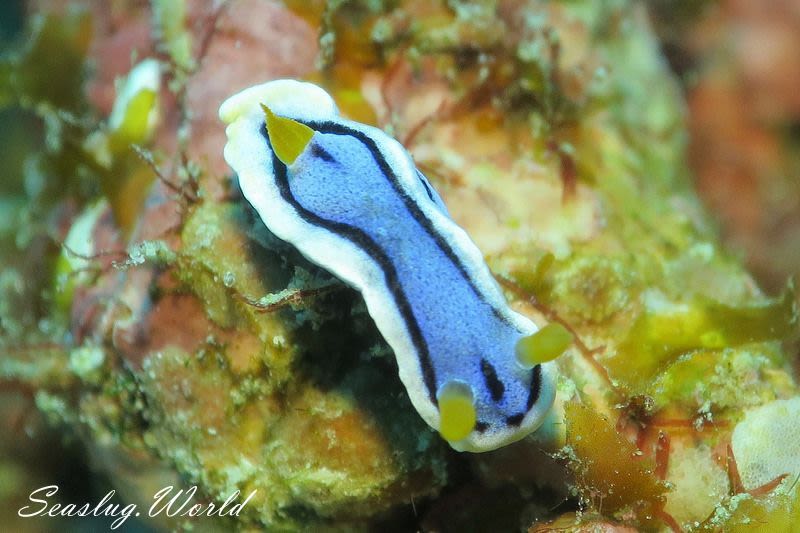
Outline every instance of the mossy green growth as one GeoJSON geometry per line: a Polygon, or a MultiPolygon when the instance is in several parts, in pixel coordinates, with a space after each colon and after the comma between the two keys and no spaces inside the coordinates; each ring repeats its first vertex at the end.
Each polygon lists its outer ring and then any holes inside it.
{"type": "Polygon", "coordinates": [[[783,364],[779,343],[757,343],[736,348],[694,350],[679,356],[654,378],[651,383],[642,385],[657,407],[672,406],[681,406],[692,412],[704,411],[711,408],[716,410],[754,405],[793,393],[794,384],[785,373],[770,371],[777,365],[783,364]]]}
{"type": "MultiPolygon", "coordinates": [[[[20,190],[24,175],[26,193],[29,197],[28,211],[51,207],[53,202],[70,195],[79,201],[91,196],[93,185],[91,162],[80,148],[87,132],[88,110],[83,92],[86,57],[92,32],[92,22],[89,14],[83,11],[74,10],[61,17],[53,15],[36,15],[31,18],[15,44],[0,56],[0,122],[5,122],[0,127],[16,129],[14,142],[22,152],[17,151],[6,166],[0,190],[20,190]],[[27,137],[37,142],[25,145],[21,140],[27,137]]],[[[34,219],[39,215],[29,214],[34,219]]]]}
{"type": "Polygon", "coordinates": [[[142,395],[146,399],[148,427],[144,438],[148,446],[170,461],[183,477],[201,486],[204,492],[221,499],[238,489],[245,492],[258,491],[237,522],[272,531],[318,530],[327,519],[345,523],[370,517],[376,509],[384,510],[408,501],[409,495],[429,494],[446,482],[442,444],[423,424],[406,400],[398,401],[396,389],[387,395],[387,376],[373,366],[360,366],[324,388],[298,370],[290,383],[276,383],[282,376],[271,368],[234,369],[221,352],[210,358],[169,348],[148,356],[138,377],[142,395]]]}
{"type": "Polygon", "coordinates": [[[800,533],[800,490],[797,489],[796,480],[785,480],[782,486],[771,494],[757,497],[744,493],[732,497],[718,507],[713,515],[703,522],[697,530],[705,532],[723,531],[733,533],[754,533],[771,532],[800,533]]]}
{"type": "Polygon", "coordinates": [[[179,70],[178,74],[185,74],[194,69],[197,63],[192,55],[192,44],[191,35],[186,29],[186,0],[153,0],[151,4],[153,16],[153,21],[161,46],[171,59],[174,64],[179,70]]]}
{"type": "Polygon", "coordinates": [[[44,104],[53,109],[76,111],[83,99],[82,75],[85,66],[84,62],[92,33],[91,19],[86,12],[73,12],[63,17],[52,15],[38,15],[31,19],[26,39],[18,48],[0,56],[0,108],[12,105],[21,105],[25,107],[33,107],[44,104]]]}
{"type": "Polygon", "coordinates": [[[684,354],[697,350],[720,349],[741,346],[746,344],[786,339],[795,334],[798,322],[798,313],[793,286],[789,286],[780,297],[739,305],[725,304],[705,297],[697,296],[686,303],[672,303],[658,294],[650,299],[614,355],[604,361],[613,378],[618,379],[632,391],[641,392],[658,374],[684,354]]]}
{"type": "MultiPolygon", "coordinates": [[[[228,356],[234,369],[239,367],[248,368],[261,360],[269,369],[272,384],[278,386],[291,379],[294,361],[298,351],[291,340],[298,325],[293,317],[282,310],[266,313],[259,308],[262,297],[279,292],[292,283],[292,268],[285,267],[285,260],[279,253],[248,239],[250,228],[243,205],[203,203],[193,210],[184,224],[182,235],[183,244],[178,261],[177,276],[189,290],[203,300],[206,314],[217,326],[226,329],[237,329],[248,337],[254,346],[237,357],[229,350],[228,356]]],[[[259,227],[251,237],[261,239],[265,230],[259,227]]]]}
{"type": "Polygon", "coordinates": [[[548,287],[548,282],[546,276],[550,271],[555,261],[555,255],[549,252],[541,252],[538,257],[527,259],[529,263],[535,265],[533,268],[527,267],[514,269],[511,273],[512,277],[517,284],[528,293],[535,295],[544,294],[548,287]]]}
{"type": "Polygon", "coordinates": [[[3,172],[0,178],[0,333],[0,343],[20,346],[40,342],[58,342],[67,326],[64,317],[54,313],[50,288],[59,250],[52,243],[61,230],[56,224],[63,224],[65,212],[59,205],[80,205],[95,193],[94,175],[80,146],[86,134],[89,112],[83,93],[86,55],[92,32],[91,19],[86,11],[72,10],[63,16],[37,14],[31,17],[15,42],[0,53],[0,158],[3,162],[3,172]]]}
{"type": "Polygon", "coordinates": [[[640,284],[640,275],[625,257],[610,256],[598,253],[593,250],[578,250],[569,257],[552,263],[542,277],[539,286],[539,291],[535,293],[547,305],[557,305],[564,318],[569,321],[597,325],[608,323],[621,313],[627,312],[631,303],[637,296],[640,284]]]}
{"type": "Polygon", "coordinates": [[[0,109],[7,107],[21,110],[44,124],[43,148],[29,154],[26,161],[28,188],[36,192],[36,200],[44,203],[64,197],[66,190],[82,201],[96,195],[99,187],[110,201],[119,225],[127,231],[131,228],[154,174],[131,149],[132,144],[146,144],[152,136],[158,117],[159,66],[155,60],[145,60],[135,67],[122,85],[107,124],[92,124],[83,93],[86,68],[86,57],[92,33],[92,20],[87,12],[73,11],[66,16],[40,15],[33,17],[25,36],[16,48],[0,57],[0,109]]]}
{"type": "Polygon", "coordinates": [[[69,369],[87,383],[97,383],[100,379],[102,367],[105,361],[106,355],[102,347],[94,345],[87,344],[74,349],[70,352],[69,369]]]}

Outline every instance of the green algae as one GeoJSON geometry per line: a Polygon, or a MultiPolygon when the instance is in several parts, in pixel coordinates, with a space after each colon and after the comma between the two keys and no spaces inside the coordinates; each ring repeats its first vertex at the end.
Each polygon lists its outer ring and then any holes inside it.
{"type": "Polygon", "coordinates": [[[85,382],[98,382],[106,356],[104,350],[98,346],[84,345],[70,352],[69,366],[70,370],[85,382]]]}
{"type": "MultiPolygon", "coordinates": [[[[34,221],[41,216],[42,210],[53,205],[70,193],[80,200],[86,199],[92,192],[90,164],[80,148],[80,144],[87,132],[88,110],[83,93],[84,76],[87,70],[85,61],[93,25],[88,14],[77,9],[63,17],[48,15],[37,15],[28,20],[26,30],[12,46],[0,56],[0,109],[12,128],[21,128],[14,143],[36,139],[36,143],[20,147],[9,161],[11,165],[2,186],[4,190],[16,181],[15,193],[30,196],[24,219],[34,221]]],[[[21,224],[17,239],[24,243],[25,225],[21,224]]],[[[28,230],[26,234],[36,233],[36,230],[28,230]]]]}
{"type": "Polygon", "coordinates": [[[737,533],[743,533],[769,531],[781,531],[789,533],[795,533],[800,530],[798,519],[800,519],[800,491],[796,490],[796,482],[785,482],[775,494],[768,498],[760,497],[754,497],[748,494],[741,494],[730,498],[717,508],[711,517],[696,526],[698,531],[718,531],[722,530],[737,533]]]}
{"type": "MultiPolygon", "coordinates": [[[[39,210],[47,209],[69,196],[82,203],[96,195],[99,188],[103,189],[117,211],[123,228],[130,228],[143,198],[147,183],[152,180],[152,173],[148,168],[144,180],[134,178],[143,175],[144,165],[130,149],[132,143],[147,143],[152,134],[153,126],[152,109],[158,106],[157,95],[153,88],[125,97],[130,101],[124,110],[114,110],[109,130],[95,122],[83,93],[87,70],[86,57],[92,33],[92,20],[87,12],[75,9],[63,17],[41,14],[31,18],[23,38],[9,51],[0,56],[0,108],[4,114],[15,113],[41,130],[41,143],[17,152],[14,156],[20,158],[19,169],[9,175],[25,185],[25,194],[32,196],[26,215],[33,220],[40,216],[39,210]],[[137,202],[131,200],[137,191],[142,198],[137,202]]],[[[18,233],[18,241],[26,234],[24,229],[18,233]]]]}
{"type": "Polygon", "coordinates": [[[711,408],[718,410],[756,405],[783,395],[791,394],[793,385],[786,375],[774,372],[774,367],[782,362],[781,348],[773,344],[716,350],[694,350],[680,356],[673,362],[665,366],[644,389],[658,407],[683,406],[694,412],[711,408]]]}
{"type": "Polygon", "coordinates": [[[731,348],[753,343],[787,339],[796,332],[798,318],[795,292],[790,288],[777,298],[743,305],[729,305],[699,297],[694,298],[687,303],[675,304],[659,299],[649,304],[632,326],[626,338],[622,340],[616,353],[604,361],[614,378],[619,380],[633,391],[642,392],[644,387],[682,355],[701,350],[731,348]]]}
{"type": "MultiPolygon", "coordinates": [[[[536,281],[532,288],[538,299],[548,305],[558,305],[559,311],[569,320],[589,324],[606,325],[616,317],[629,312],[632,300],[634,301],[642,286],[640,275],[630,267],[625,257],[603,255],[587,251],[574,253],[569,257],[559,261],[551,260],[544,271],[541,264],[536,267],[536,281]]],[[[514,271],[515,280],[523,279],[523,286],[530,286],[531,282],[514,271]]]]}
{"type": "Polygon", "coordinates": [[[186,28],[186,3],[182,0],[153,0],[151,4],[153,19],[153,25],[162,48],[168,55],[172,61],[179,79],[187,74],[197,66],[192,53],[192,37],[186,28]]]}
{"type": "MultiPolygon", "coordinates": [[[[238,331],[237,336],[255,336],[259,352],[234,356],[236,342],[228,339],[217,356],[204,356],[204,382],[210,395],[202,400],[223,410],[225,423],[197,419],[213,415],[206,406],[176,418],[172,411],[161,414],[172,418],[154,426],[171,428],[168,433],[151,434],[153,446],[170,451],[172,463],[189,476],[202,476],[208,491],[221,494],[243,485],[258,488],[259,494],[253,502],[259,513],[251,518],[276,528],[293,528],[294,519],[313,523],[335,517],[339,520],[360,520],[379,506],[390,507],[393,499],[409,489],[397,487],[406,472],[426,470],[442,477],[441,466],[429,462],[430,452],[442,449],[430,438],[422,447],[416,435],[403,430],[413,423],[423,432],[425,425],[399,403],[379,398],[387,392],[383,380],[374,370],[353,368],[339,380],[348,357],[334,352],[348,348],[330,343],[338,326],[323,326],[332,319],[326,311],[309,314],[311,302],[299,300],[264,313],[264,309],[285,299],[289,291],[311,291],[332,286],[329,280],[321,279],[286,261],[285,246],[251,225],[242,206],[204,204],[193,210],[183,227],[183,247],[177,261],[180,279],[204,300],[209,317],[221,327],[238,331]],[[307,352],[318,352],[325,364],[309,364],[307,352]],[[356,398],[372,397],[367,412],[356,398]],[[339,369],[334,373],[319,370],[333,365],[339,369]],[[197,428],[210,428],[213,434],[197,433],[197,428]],[[230,450],[231,439],[243,443],[230,450]],[[394,420],[381,430],[382,420],[394,420]],[[355,461],[355,457],[372,458],[365,462],[355,461]],[[392,438],[379,436],[386,430],[392,438]],[[231,371],[239,377],[231,382],[231,371]],[[189,449],[179,443],[190,443],[189,449]]],[[[148,375],[157,380],[164,376],[163,363],[178,372],[192,374],[196,360],[178,352],[148,359],[148,375]],[[176,357],[185,363],[167,363],[176,357]]],[[[165,384],[147,385],[148,394],[159,395],[156,406],[173,403],[161,394],[165,384]]],[[[293,251],[294,262],[305,263],[293,251]]],[[[413,490],[425,492],[424,484],[413,490]]],[[[200,392],[187,392],[193,398],[200,392]]]]}
{"type": "MultiPolygon", "coordinates": [[[[141,388],[148,404],[154,406],[145,413],[151,428],[145,436],[148,446],[161,452],[183,475],[202,484],[208,494],[223,496],[238,488],[243,491],[258,490],[249,512],[240,519],[241,523],[259,523],[280,529],[296,529],[300,524],[324,523],[329,518],[357,521],[404,498],[409,487],[392,487],[414,472],[419,472],[421,482],[430,476],[424,472],[434,467],[442,477],[441,466],[429,462],[427,447],[417,448],[418,440],[403,430],[412,419],[406,409],[378,400],[396,421],[398,416],[406,421],[394,427],[392,439],[384,439],[376,428],[377,421],[364,411],[355,400],[381,381],[375,371],[367,369],[367,375],[351,375],[345,388],[323,391],[312,384],[296,380],[289,390],[277,395],[269,374],[259,372],[249,376],[247,388],[253,391],[242,398],[239,385],[226,366],[213,357],[201,359],[170,349],[146,360],[141,388]],[[404,434],[407,444],[397,446],[404,434]],[[187,382],[186,376],[202,375],[187,382]],[[306,513],[298,516],[297,511],[302,508],[306,513]]],[[[428,491],[426,482],[415,486],[414,491],[428,491]]],[[[428,446],[439,447],[432,440],[428,446]]]]}
{"type": "MultiPolygon", "coordinates": [[[[83,78],[92,22],[86,13],[74,12],[60,19],[54,16],[38,15],[28,21],[26,29],[0,56],[0,118],[3,122],[4,138],[1,154],[6,167],[0,188],[4,210],[2,218],[9,225],[3,236],[0,248],[7,259],[2,262],[11,267],[20,256],[19,251],[40,240],[47,231],[43,223],[51,207],[70,193],[81,199],[87,197],[88,182],[80,176],[84,159],[78,147],[85,130],[84,120],[87,111],[83,94],[83,78]],[[10,208],[17,212],[6,212],[10,208]]],[[[39,302],[42,288],[27,278],[28,303],[22,305],[12,294],[4,295],[0,300],[11,303],[21,312],[4,314],[3,319],[6,325],[21,334],[22,324],[34,322],[34,302],[39,302]]]]}
{"type": "Polygon", "coordinates": [[[13,105],[20,105],[31,108],[46,106],[52,109],[79,111],[83,99],[82,74],[85,68],[84,61],[88,49],[91,32],[91,19],[87,14],[77,12],[63,18],[52,16],[36,16],[29,23],[28,38],[19,48],[0,57],[0,108],[13,105]]]}
{"type": "Polygon", "coordinates": [[[160,118],[160,102],[159,93],[161,80],[159,63],[153,59],[147,59],[134,66],[119,86],[113,108],[108,120],[88,135],[83,144],[85,153],[99,169],[97,178],[104,196],[108,199],[118,225],[126,234],[131,232],[140,213],[150,186],[159,171],[152,169],[156,165],[152,154],[143,154],[142,148],[152,140],[160,118]]]}
{"type": "Polygon", "coordinates": [[[60,256],[56,262],[54,270],[54,303],[58,312],[64,315],[69,313],[76,287],[87,283],[91,277],[92,264],[88,257],[92,257],[95,246],[92,231],[99,219],[108,206],[107,202],[100,201],[90,206],[78,217],[77,216],[64,240],[60,256]]]}
{"type": "Polygon", "coordinates": [[[205,204],[196,209],[186,221],[183,230],[183,246],[181,254],[179,276],[205,303],[208,317],[222,328],[245,327],[251,330],[261,346],[257,358],[266,364],[275,385],[291,379],[291,368],[295,350],[284,348],[285,340],[275,341],[294,337],[292,324],[280,313],[261,313],[257,306],[247,302],[257,302],[263,295],[280,291],[290,282],[291,274],[284,269],[282,258],[277,254],[252,243],[241,230],[249,225],[242,206],[205,204]],[[241,261],[242,257],[252,253],[256,261],[241,261]]]}

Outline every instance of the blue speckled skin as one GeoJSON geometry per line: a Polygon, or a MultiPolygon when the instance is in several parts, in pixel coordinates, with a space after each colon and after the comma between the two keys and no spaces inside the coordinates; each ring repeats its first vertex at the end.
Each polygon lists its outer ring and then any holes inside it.
{"type": "Polygon", "coordinates": [[[398,289],[406,295],[428,350],[435,377],[430,396],[451,379],[471,385],[476,405],[478,421],[487,424],[489,431],[499,424],[505,427],[507,418],[527,412],[533,371],[522,367],[516,362],[514,349],[518,340],[526,334],[499,313],[495,313],[483,294],[477,292],[470,280],[445,253],[431,234],[406,206],[401,197],[381,170],[373,153],[358,139],[349,135],[316,133],[310,146],[288,170],[288,183],[292,194],[300,205],[321,218],[360,228],[386,253],[397,271],[398,289]],[[481,360],[493,366],[504,391],[498,400],[494,400],[481,367],[481,360]]]}
{"type": "Polygon", "coordinates": [[[451,219],[443,202],[415,167],[404,148],[380,130],[341,118],[328,94],[312,84],[281,80],[250,88],[228,99],[219,112],[228,125],[225,158],[238,174],[243,193],[275,235],[296,245],[302,253],[362,292],[372,318],[396,354],[400,376],[416,409],[431,427],[440,427],[437,394],[446,383],[457,381],[470,389],[477,414],[477,426],[466,438],[449,444],[458,450],[487,451],[522,438],[539,426],[553,403],[555,374],[551,362],[526,369],[515,359],[516,341],[538,329],[530,320],[510,309],[476,246],[451,219]],[[316,131],[311,142],[289,168],[273,154],[260,105],[267,105],[277,114],[306,124],[316,131]]]}

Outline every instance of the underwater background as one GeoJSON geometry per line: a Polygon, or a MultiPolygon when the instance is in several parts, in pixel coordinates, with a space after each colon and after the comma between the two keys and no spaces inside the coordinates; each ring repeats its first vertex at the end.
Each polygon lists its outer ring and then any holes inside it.
{"type": "Polygon", "coordinates": [[[798,531],[800,520],[800,399],[798,395],[798,297],[793,280],[800,265],[800,1],[469,0],[465,1],[273,0],[13,0],[0,4],[0,526],[7,531],[105,531],[114,521],[106,517],[19,517],[33,490],[57,484],[59,504],[97,503],[113,488],[116,504],[137,504],[143,515],[126,521],[118,530],[367,531],[798,531]],[[216,113],[222,100],[248,86],[280,77],[317,82],[333,95],[345,116],[384,128],[403,143],[482,252],[513,307],[539,324],[559,323],[574,339],[559,360],[558,400],[541,430],[497,452],[456,453],[418,417],[400,382],[394,357],[370,318],[360,296],[267,231],[248,206],[221,154],[226,135],[216,113]],[[237,517],[145,516],[155,493],[166,486],[198,488],[195,503],[220,502],[236,491],[255,494],[237,517]]]}

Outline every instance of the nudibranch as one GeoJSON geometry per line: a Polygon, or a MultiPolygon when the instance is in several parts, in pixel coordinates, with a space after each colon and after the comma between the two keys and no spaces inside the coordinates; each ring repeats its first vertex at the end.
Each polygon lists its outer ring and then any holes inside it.
{"type": "Polygon", "coordinates": [[[538,328],[531,320],[510,309],[476,245],[451,218],[443,202],[402,145],[379,129],[342,118],[331,96],[317,85],[291,80],[277,80],[246,89],[223,102],[219,117],[228,125],[224,158],[237,174],[241,190],[273,235],[294,245],[306,257],[361,292],[371,317],[395,354],[401,379],[419,415],[457,450],[478,452],[494,449],[520,439],[539,427],[554,402],[556,373],[552,359],[566,347],[548,335],[544,343],[536,341],[538,328]]]}

